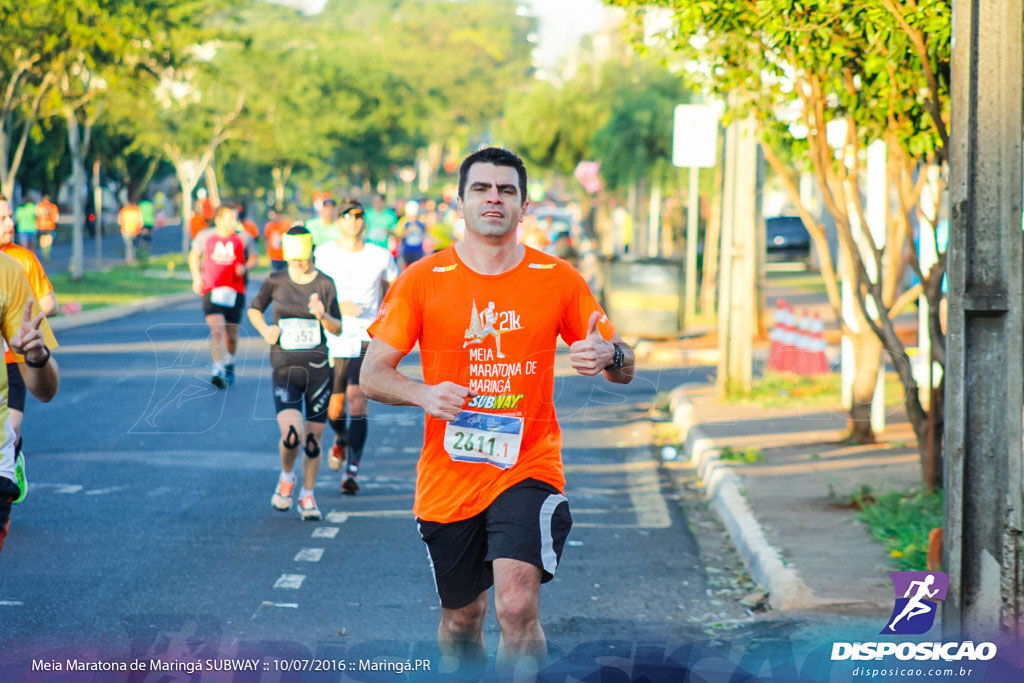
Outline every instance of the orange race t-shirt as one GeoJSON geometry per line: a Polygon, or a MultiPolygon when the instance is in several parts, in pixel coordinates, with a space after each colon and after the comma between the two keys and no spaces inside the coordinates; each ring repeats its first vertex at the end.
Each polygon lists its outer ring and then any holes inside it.
{"type": "Polygon", "coordinates": [[[555,350],[559,334],[568,345],[585,337],[591,313],[601,311],[600,331],[607,340],[616,332],[579,273],[562,260],[527,247],[523,261],[506,273],[490,276],[471,272],[451,247],[414,263],[391,287],[368,333],[406,354],[419,342],[424,381],[429,384],[451,381],[478,391],[480,396],[469,400],[458,418],[450,423],[427,415],[422,453],[418,464],[414,514],[424,520],[446,523],[466,519],[482,512],[501,492],[530,477],[564,490],[560,432],[553,403],[555,350]]]}
{"type": "Polygon", "coordinates": [[[264,227],[264,234],[266,245],[267,255],[269,259],[279,261],[284,261],[283,253],[282,238],[289,228],[289,222],[282,220],[268,222],[264,227]]]}
{"type": "Polygon", "coordinates": [[[59,212],[58,208],[53,202],[43,200],[36,205],[37,227],[39,231],[46,232],[55,230],[57,222],[59,219],[59,212]]]}
{"type": "MultiPolygon", "coordinates": [[[[12,243],[0,248],[0,252],[14,259],[26,273],[36,302],[53,292],[53,287],[47,276],[43,267],[33,251],[12,243]]],[[[11,363],[17,362],[15,356],[5,344],[5,363],[11,363]]]]}
{"type": "Polygon", "coordinates": [[[246,219],[241,221],[241,225],[244,231],[248,233],[254,240],[258,240],[260,235],[258,227],[254,221],[246,219]]]}

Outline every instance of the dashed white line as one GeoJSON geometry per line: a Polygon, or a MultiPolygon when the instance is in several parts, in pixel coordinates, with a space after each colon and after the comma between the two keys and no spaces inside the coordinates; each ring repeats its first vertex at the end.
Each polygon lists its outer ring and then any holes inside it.
{"type": "Polygon", "coordinates": [[[402,452],[407,454],[420,453],[422,449],[419,447],[403,447],[402,452]]]}
{"type": "Polygon", "coordinates": [[[339,512],[329,512],[327,515],[327,521],[334,524],[338,524],[346,522],[349,516],[348,514],[339,512]]]}
{"type": "Polygon", "coordinates": [[[298,562],[302,561],[309,562],[318,562],[322,557],[324,552],[324,548],[303,548],[298,552],[294,558],[294,561],[298,562]]]}
{"type": "Polygon", "coordinates": [[[0,606],[22,606],[25,604],[21,601],[13,600],[0,600],[0,606]]]}
{"type": "Polygon", "coordinates": [[[295,574],[282,574],[274,584],[274,588],[291,589],[299,589],[305,578],[305,575],[295,574]]]}
{"type": "Polygon", "coordinates": [[[124,486],[115,486],[101,489],[97,489],[85,491],[85,495],[101,495],[116,492],[128,488],[124,486]]]}
{"type": "Polygon", "coordinates": [[[336,537],[340,529],[337,527],[321,527],[314,529],[312,535],[313,538],[328,538],[332,539],[336,537]]]}

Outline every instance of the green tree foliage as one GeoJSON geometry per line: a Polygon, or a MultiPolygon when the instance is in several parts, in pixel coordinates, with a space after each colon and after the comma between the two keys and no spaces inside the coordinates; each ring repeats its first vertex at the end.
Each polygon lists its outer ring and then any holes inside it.
{"type": "Polygon", "coordinates": [[[602,162],[601,173],[610,189],[621,188],[648,176],[656,171],[664,171],[669,167],[672,151],[673,111],[676,105],[690,102],[693,98],[678,78],[674,76],[663,66],[648,60],[640,60],[631,72],[613,71],[620,76],[610,86],[610,114],[607,122],[595,135],[593,143],[597,156],[602,162]]]}
{"type": "MultiPolygon", "coordinates": [[[[830,300],[839,319],[840,301],[837,273],[828,256],[824,229],[800,201],[795,174],[805,169],[814,173],[826,207],[835,221],[857,294],[860,333],[852,333],[860,350],[882,344],[892,358],[906,390],[906,408],[923,450],[927,441],[927,415],[921,405],[906,351],[894,331],[893,318],[922,291],[904,288],[904,251],[915,248],[910,236],[913,218],[921,218],[921,230],[935,233],[938,190],[931,192],[935,206],[919,206],[927,175],[922,168],[942,163],[947,153],[949,113],[950,4],[939,0],[875,0],[859,3],[830,0],[812,3],[783,0],[658,0],[654,1],[606,0],[631,10],[639,41],[644,17],[652,8],[671,11],[672,22],[662,37],[692,67],[684,73],[689,82],[728,101],[731,116],[753,115],[760,129],[766,159],[782,180],[816,243],[830,300]],[[877,139],[887,144],[889,182],[899,202],[888,202],[884,245],[875,241],[866,229],[864,198],[865,149],[877,139]],[[830,143],[828,132],[838,124],[846,129],[842,140],[830,143]]],[[[938,264],[926,271],[911,259],[932,309],[933,360],[944,362],[944,344],[937,319],[945,259],[941,253],[938,264]]],[[[858,379],[854,386],[853,427],[860,438],[871,438],[867,415],[873,384],[873,363],[858,363],[858,379]]],[[[941,431],[942,407],[937,401],[935,425],[941,431]]],[[[859,362],[871,354],[858,352],[859,362]]]]}

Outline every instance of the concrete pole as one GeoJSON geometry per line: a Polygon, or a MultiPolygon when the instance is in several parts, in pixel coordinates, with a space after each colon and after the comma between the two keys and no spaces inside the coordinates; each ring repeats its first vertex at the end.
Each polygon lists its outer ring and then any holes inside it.
{"type": "Polygon", "coordinates": [[[718,383],[720,392],[730,389],[748,390],[752,383],[752,348],[756,287],[757,203],[756,199],[759,156],[755,125],[748,119],[731,124],[727,137],[726,189],[723,195],[722,273],[721,278],[723,290],[720,298],[719,327],[719,344],[720,354],[718,383]]]}
{"type": "Polygon", "coordinates": [[[1022,216],[1024,93],[1024,54],[1022,50],[1023,0],[956,0],[953,5],[950,168],[949,306],[946,367],[944,567],[951,581],[943,613],[944,633],[976,640],[1002,634],[1024,634],[1024,578],[1022,574],[1022,408],[1024,397],[1022,261],[1024,254],[1021,220],[1022,216]]]}
{"type": "Polygon", "coordinates": [[[650,256],[661,256],[661,231],[662,227],[661,222],[661,186],[660,177],[654,177],[651,181],[652,184],[650,192],[648,219],[648,247],[647,254],[650,256]]]}
{"type": "MultiPolygon", "coordinates": [[[[691,167],[688,171],[689,181],[686,243],[686,255],[684,321],[685,327],[691,327],[696,316],[697,282],[697,251],[698,229],[699,187],[699,169],[691,167]]],[[[707,254],[707,248],[705,248],[705,257],[707,254]]]]}
{"type": "Polygon", "coordinates": [[[730,337],[732,330],[731,320],[733,315],[732,296],[733,280],[732,276],[733,264],[735,202],[735,153],[738,137],[738,123],[734,122],[726,128],[724,138],[723,181],[721,197],[721,237],[717,318],[718,346],[718,364],[716,378],[716,388],[720,396],[726,395],[731,384],[729,357],[732,341],[730,337]]]}

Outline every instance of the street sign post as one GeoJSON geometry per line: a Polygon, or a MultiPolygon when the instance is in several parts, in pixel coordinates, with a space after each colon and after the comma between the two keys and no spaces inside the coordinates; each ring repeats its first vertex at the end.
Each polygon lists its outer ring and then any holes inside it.
{"type": "Polygon", "coordinates": [[[697,281],[696,272],[698,230],[699,168],[715,167],[717,159],[717,137],[720,113],[720,107],[713,105],[678,105],[674,111],[673,146],[673,164],[678,167],[689,167],[689,179],[687,225],[684,310],[684,326],[690,326],[696,314],[697,281]]]}

